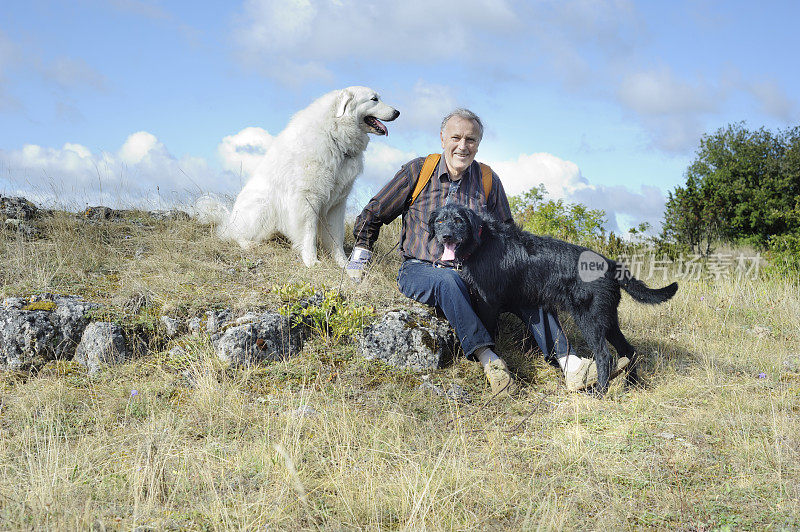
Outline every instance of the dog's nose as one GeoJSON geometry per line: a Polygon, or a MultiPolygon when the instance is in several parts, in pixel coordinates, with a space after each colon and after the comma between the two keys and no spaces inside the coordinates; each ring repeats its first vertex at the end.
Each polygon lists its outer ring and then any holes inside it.
{"type": "Polygon", "coordinates": [[[399,111],[395,109],[394,112],[393,116],[391,120],[393,120],[399,117],[400,113],[399,111]]]}

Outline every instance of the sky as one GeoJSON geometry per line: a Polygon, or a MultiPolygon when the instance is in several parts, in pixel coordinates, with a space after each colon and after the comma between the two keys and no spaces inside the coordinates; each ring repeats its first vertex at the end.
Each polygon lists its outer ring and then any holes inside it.
{"type": "Polygon", "coordinates": [[[800,123],[800,71],[798,67],[800,2],[572,0],[551,1],[475,0],[450,1],[260,0],[192,2],[159,0],[73,0],[69,2],[3,0],[0,21],[0,195],[26,197],[39,204],[78,210],[88,205],[159,208],[190,204],[200,194],[210,192],[235,197],[271,141],[296,112],[329,91],[352,85],[370,86],[402,114],[389,126],[389,137],[371,137],[362,173],[348,205],[356,214],[404,163],[414,157],[441,151],[438,128],[442,117],[455,107],[467,107],[480,115],[486,128],[476,159],[493,166],[510,196],[544,183],[549,197],[606,211],[609,230],[622,231],[643,222],[660,227],[667,194],[685,182],[685,170],[695,157],[701,137],[740,120],[750,129],[782,130],[800,123]]]}

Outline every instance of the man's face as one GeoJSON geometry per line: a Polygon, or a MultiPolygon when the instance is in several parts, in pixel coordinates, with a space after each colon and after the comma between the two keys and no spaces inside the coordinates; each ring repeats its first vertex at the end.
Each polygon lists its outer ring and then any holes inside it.
{"type": "Polygon", "coordinates": [[[453,116],[448,121],[440,134],[446,162],[451,178],[459,179],[473,161],[477,152],[480,141],[480,131],[475,121],[458,116],[453,116]]]}

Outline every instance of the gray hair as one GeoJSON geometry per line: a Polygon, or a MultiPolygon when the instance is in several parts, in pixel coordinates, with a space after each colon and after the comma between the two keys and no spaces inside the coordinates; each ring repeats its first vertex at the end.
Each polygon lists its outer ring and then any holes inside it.
{"type": "Polygon", "coordinates": [[[473,121],[477,124],[479,131],[479,140],[481,140],[483,135],[483,125],[481,119],[473,112],[465,108],[457,108],[445,116],[441,124],[440,133],[444,130],[448,121],[455,116],[473,121]]]}

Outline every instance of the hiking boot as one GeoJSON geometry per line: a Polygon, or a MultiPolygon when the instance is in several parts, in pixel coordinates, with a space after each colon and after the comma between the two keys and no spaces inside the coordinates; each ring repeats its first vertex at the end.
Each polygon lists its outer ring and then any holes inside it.
{"type": "Polygon", "coordinates": [[[492,392],[494,396],[507,396],[515,394],[518,390],[518,385],[517,385],[503,360],[499,359],[489,363],[484,368],[485,374],[490,384],[492,392]]]}
{"type": "MultiPolygon", "coordinates": [[[[593,359],[581,358],[581,363],[578,369],[565,375],[565,378],[568,391],[581,391],[591,387],[597,383],[598,376],[596,363],[593,359]]],[[[620,357],[617,361],[616,368],[612,370],[609,380],[613,379],[622,373],[622,371],[626,368],[630,361],[627,357],[620,357]]]]}

